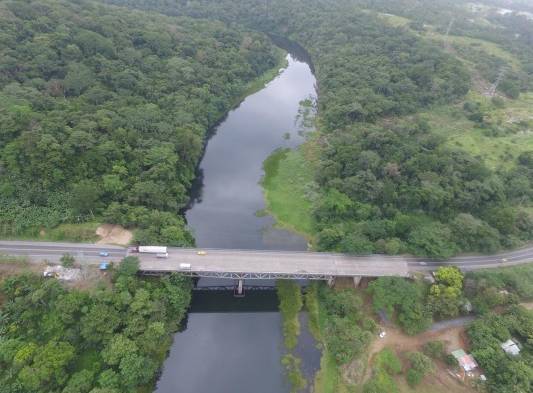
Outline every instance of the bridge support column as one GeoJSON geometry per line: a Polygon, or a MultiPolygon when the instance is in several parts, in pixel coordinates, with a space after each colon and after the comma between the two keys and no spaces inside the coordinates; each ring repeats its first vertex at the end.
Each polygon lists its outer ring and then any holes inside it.
{"type": "Polygon", "coordinates": [[[334,286],[335,282],[335,277],[330,277],[327,281],[327,283],[330,288],[334,286]]]}
{"type": "Polygon", "coordinates": [[[359,285],[362,278],[361,276],[354,276],[353,279],[354,286],[356,289],[359,285]]]}
{"type": "Polygon", "coordinates": [[[234,296],[237,297],[244,297],[244,281],[243,279],[239,279],[237,284],[234,289],[234,296]]]}

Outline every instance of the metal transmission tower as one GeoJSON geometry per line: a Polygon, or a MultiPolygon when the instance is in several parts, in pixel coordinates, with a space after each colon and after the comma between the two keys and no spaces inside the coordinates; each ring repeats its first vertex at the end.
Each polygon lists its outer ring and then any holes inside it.
{"type": "Polygon", "coordinates": [[[499,71],[498,75],[495,81],[491,86],[488,91],[489,96],[493,97],[494,96],[495,96],[496,91],[499,84],[503,78],[507,70],[506,69],[504,66],[502,66],[499,71]]]}

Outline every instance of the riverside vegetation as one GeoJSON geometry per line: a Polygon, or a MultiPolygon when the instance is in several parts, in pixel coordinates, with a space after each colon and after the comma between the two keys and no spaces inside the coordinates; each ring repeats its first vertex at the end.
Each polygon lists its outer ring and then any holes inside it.
{"type": "MultiPolygon", "coordinates": [[[[451,143],[422,113],[443,106],[463,107],[464,116],[473,120],[473,128],[481,128],[488,138],[504,134],[528,132],[530,121],[527,117],[520,124],[492,123],[486,113],[502,103],[497,99],[483,112],[476,109],[481,98],[468,94],[472,87],[481,91],[480,85],[491,85],[503,67],[506,71],[498,88],[505,104],[531,88],[533,51],[531,23],[514,14],[503,16],[470,14],[466,3],[451,4],[447,1],[425,2],[414,0],[391,2],[305,0],[292,2],[245,0],[238,1],[146,2],[139,0],[109,0],[115,4],[154,9],[167,14],[213,18],[288,37],[306,48],[313,63],[318,83],[318,125],[320,154],[315,163],[314,179],[320,191],[306,214],[314,219],[313,231],[318,249],[365,254],[375,252],[399,253],[405,252],[439,258],[445,258],[462,251],[492,252],[502,247],[514,247],[533,237],[531,150],[526,148],[519,154],[497,158],[508,162],[496,167],[488,165],[484,157],[469,150],[468,146],[451,143]],[[468,37],[462,41],[456,39],[443,46],[449,21],[454,18],[450,35],[468,37]],[[398,15],[393,24],[385,14],[398,15]],[[480,41],[489,43],[484,46],[475,44],[480,41]]],[[[288,222],[285,226],[297,228],[297,222],[288,222]]]]}
{"type": "Polygon", "coordinates": [[[139,278],[135,276],[138,266],[138,259],[128,256],[113,273],[110,287],[104,284],[90,292],[64,288],[57,280],[28,274],[5,278],[1,284],[2,308],[0,314],[0,391],[7,393],[113,393],[150,392],[171,342],[172,333],[178,329],[190,302],[192,284],[190,279],[175,275],[154,279],[139,278]]]}
{"type": "MultiPolygon", "coordinates": [[[[181,245],[192,241],[175,214],[184,203],[206,130],[227,110],[232,97],[238,97],[245,83],[275,64],[276,52],[264,35],[243,30],[252,29],[288,37],[308,49],[319,87],[317,131],[309,143],[295,152],[281,153],[269,166],[275,169],[266,184],[282,186],[279,176],[299,178],[303,167],[307,181],[295,188],[304,200],[298,213],[286,216],[286,226],[309,232],[319,249],[358,253],[411,253],[441,258],[463,251],[492,252],[503,247],[513,247],[533,238],[533,155],[529,101],[533,71],[533,26],[521,15],[470,11],[465,1],[371,0],[217,0],[181,1],[107,0],[117,5],[154,10],[172,17],[108,7],[88,2],[64,3],[47,0],[30,4],[19,1],[0,4],[2,27],[2,96],[11,111],[2,111],[2,169],[3,218],[25,225],[20,232],[48,225],[48,220],[85,220],[99,214],[106,220],[139,227],[138,240],[181,245]],[[495,98],[487,97],[487,89],[505,69],[495,98]],[[293,217],[307,217],[300,228],[293,217]],[[104,191],[95,195],[95,181],[104,191]],[[116,148],[105,138],[112,133],[116,148]],[[132,71],[124,74],[118,63],[132,71]],[[34,64],[28,71],[20,64],[34,64]],[[140,142],[148,134],[150,143],[140,142]]],[[[414,334],[430,324],[431,319],[458,315],[467,296],[486,319],[469,329],[474,354],[488,373],[490,392],[531,390],[531,314],[514,306],[521,291],[527,291],[526,271],[506,271],[466,278],[453,269],[441,269],[433,286],[399,279],[378,279],[369,286],[374,311],[383,310],[408,333],[414,334]],[[504,360],[496,344],[512,335],[524,344],[523,358],[504,360]],[[501,316],[490,312],[495,306],[508,310],[501,316]],[[502,288],[511,291],[510,297],[499,293],[502,288]],[[498,373],[498,364],[504,365],[506,373],[498,373]]],[[[318,392],[345,392],[359,388],[343,381],[341,367],[360,360],[375,331],[373,320],[364,315],[359,295],[351,290],[337,291],[313,285],[305,297],[312,328],[324,348],[322,369],[316,380],[318,392]]],[[[395,372],[394,359],[384,353],[377,379],[384,381],[395,372]]],[[[413,355],[413,384],[428,369],[418,355],[413,355]]],[[[285,360],[290,372],[298,369],[297,359],[285,360]]],[[[269,204],[277,217],[276,203],[269,204]]],[[[394,391],[390,384],[380,390],[394,391]]]]}
{"type": "Polygon", "coordinates": [[[245,94],[250,84],[277,65],[281,58],[280,52],[265,35],[211,21],[201,21],[185,17],[175,18],[109,6],[89,1],[36,0],[30,2],[15,0],[0,4],[0,144],[0,237],[36,236],[42,228],[53,228],[60,224],[99,220],[137,228],[136,241],[174,245],[189,245],[194,242],[178,213],[188,202],[188,194],[203,147],[207,131],[245,94]]]}

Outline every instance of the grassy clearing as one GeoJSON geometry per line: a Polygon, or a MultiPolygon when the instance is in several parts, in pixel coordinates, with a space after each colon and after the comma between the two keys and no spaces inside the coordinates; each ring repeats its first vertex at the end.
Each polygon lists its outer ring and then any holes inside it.
{"type": "Polygon", "coordinates": [[[43,240],[60,241],[85,242],[93,242],[99,239],[95,232],[100,223],[94,222],[87,222],[89,223],[73,224],[62,224],[55,228],[49,230],[45,230],[44,235],[39,238],[43,240]]]}
{"type": "Polygon", "coordinates": [[[312,162],[307,158],[312,152],[313,148],[306,144],[295,150],[278,150],[266,159],[263,166],[265,173],[262,181],[268,213],[274,216],[279,226],[299,233],[309,238],[314,235],[314,224],[312,216],[312,202],[314,171],[312,162]]]}
{"type": "Polygon", "coordinates": [[[473,121],[468,120],[461,106],[452,105],[435,107],[418,115],[423,119],[427,120],[434,132],[448,139],[448,146],[464,149],[475,156],[480,158],[492,169],[501,168],[508,169],[513,166],[518,156],[523,152],[533,150],[533,114],[531,110],[533,106],[533,93],[525,93],[515,100],[506,99],[504,108],[497,108],[492,105],[490,99],[477,94],[471,93],[466,100],[479,102],[484,109],[486,121],[501,131],[497,136],[492,135],[490,129],[477,127],[473,121]]]}
{"type": "Polygon", "coordinates": [[[0,254],[0,264],[6,264],[22,266],[26,266],[30,263],[29,262],[28,258],[24,256],[12,256],[0,254]]]}
{"type": "Polygon", "coordinates": [[[408,25],[411,21],[410,19],[396,15],[385,13],[378,13],[378,15],[381,19],[385,20],[385,22],[395,27],[400,27],[408,25]]]}
{"type": "Polygon", "coordinates": [[[491,269],[481,270],[469,273],[468,276],[472,277],[476,280],[484,280],[488,286],[492,286],[498,289],[506,289],[516,294],[521,298],[525,300],[529,300],[533,299],[533,260],[531,263],[522,265],[497,269],[491,269]]]}
{"type": "Polygon", "coordinates": [[[71,224],[61,224],[53,228],[43,228],[39,231],[38,229],[27,233],[23,233],[15,236],[9,236],[3,238],[13,240],[61,241],[72,242],[94,242],[100,238],[96,235],[96,230],[101,223],[95,222],[85,222],[87,223],[71,224]]]}
{"type": "MultiPolygon", "coordinates": [[[[457,36],[449,35],[447,39],[449,43],[461,45],[466,47],[470,47],[482,50],[488,54],[498,57],[503,60],[507,61],[515,70],[521,68],[520,61],[515,56],[498,45],[491,42],[479,39],[462,36],[457,36]]],[[[425,34],[427,38],[442,42],[446,41],[446,35],[438,33],[434,31],[430,31],[425,34]]]]}

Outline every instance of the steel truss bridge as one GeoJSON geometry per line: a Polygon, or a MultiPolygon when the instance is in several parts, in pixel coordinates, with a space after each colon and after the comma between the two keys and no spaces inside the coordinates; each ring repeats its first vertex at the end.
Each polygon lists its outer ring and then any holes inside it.
{"type": "MultiPolygon", "coordinates": [[[[275,280],[279,279],[310,280],[329,280],[336,276],[332,274],[318,274],[296,273],[278,273],[272,272],[272,273],[234,272],[219,272],[197,271],[186,269],[180,269],[179,272],[184,275],[190,277],[213,278],[223,279],[246,280],[250,279],[257,280],[275,280]]],[[[144,275],[160,275],[173,272],[174,271],[160,270],[152,271],[143,269],[141,264],[141,273],[144,275]]]]}

